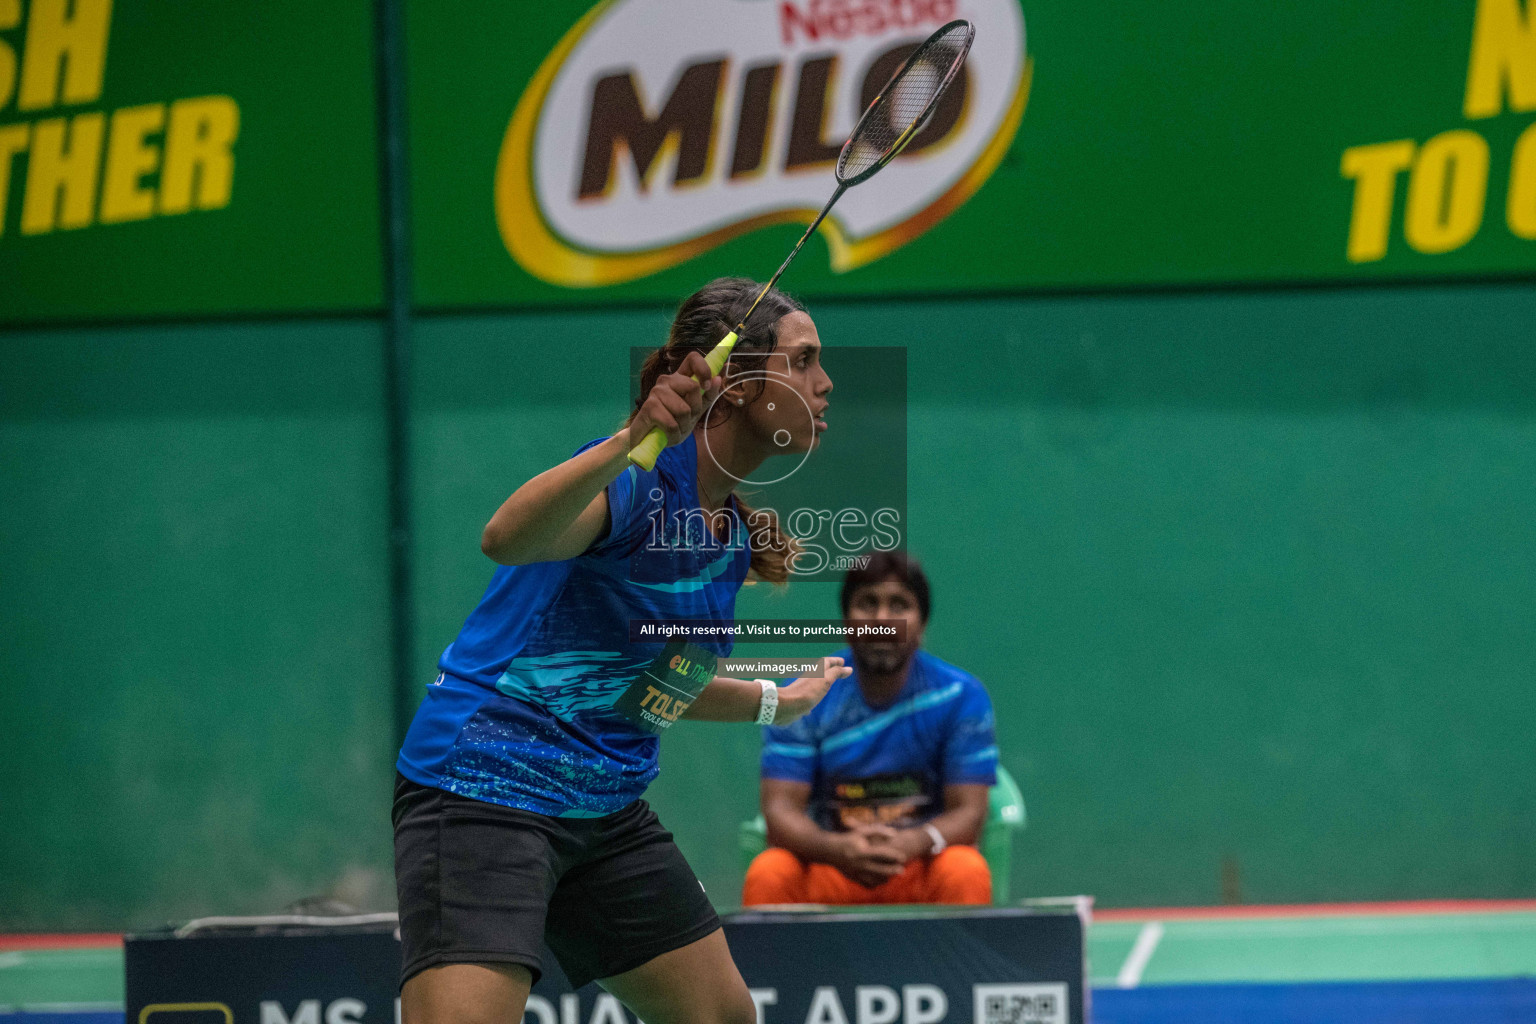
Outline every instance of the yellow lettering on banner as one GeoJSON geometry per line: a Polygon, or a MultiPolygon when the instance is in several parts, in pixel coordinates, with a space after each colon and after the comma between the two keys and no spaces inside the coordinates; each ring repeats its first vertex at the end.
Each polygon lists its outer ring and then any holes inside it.
{"type": "MultiPolygon", "coordinates": [[[[15,51],[6,41],[0,39],[0,108],[4,108],[10,101],[15,86],[18,63],[15,51]]],[[[0,31],[12,29],[20,24],[21,13],[20,0],[0,0],[0,31]]]]}
{"type": "Polygon", "coordinates": [[[1421,147],[1410,176],[1405,217],[1405,235],[1411,247],[1420,252],[1430,254],[1447,252],[1464,244],[1475,235],[1482,222],[1488,175],[1489,151],[1486,141],[1477,133],[1465,130],[1453,130],[1434,136],[1421,147]]]}
{"type": "Polygon", "coordinates": [[[78,115],[69,121],[59,118],[37,121],[34,126],[21,219],[22,234],[39,234],[52,231],[57,227],[68,229],[88,226],[92,221],[105,117],[101,112],[78,115]],[[68,141],[66,146],[66,123],[68,127],[68,141]]]}
{"type": "Polygon", "coordinates": [[[64,65],[62,102],[70,104],[94,101],[101,96],[112,0],[73,0],[72,8],[65,0],[32,0],[28,14],[18,104],[20,110],[39,110],[59,103],[60,64],[64,65]]]}
{"type": "Polygon", "coordinates": [[[1511,169],[1511,178],[1506,211],[1508,227],[1513,234],[1522,239],[1536,240],[1536,122],[1525,129],[1516,141],[1511,169]]]}
{"type": "Polygon", "coordinates": [[[232,151],[239,130],[239,108],[229,96],[209,96],[175,101],[171,106],[161,178],[158,209],[161,214],[187,213],[194,205],[203,210],[221,208],[230,202],[234,161],[232,151]]]}
{"type": "Polygon", "coordinates": [[[18,124],[0,127],[0,235],[3,235],[8,212],[8,200],[11,168],[14,156],[26,150],[30,135],[30,124],[18,124]]]}
{"type": "Polygon", "coordinates": [[[100,218],[101,223],[114,223],[147,218],[153,215],[156,195],[154,188],[143,188],[142,177],[160,166],[160,147],[145,141],[146,136],[161,130],[165,121],[164,103],[118,109],[112,114],[101,193],[100,218]]]}
{"type": "Polygon", "coordinates": [[[1464,115],[1468,118],[1485,118],[1502,112],[1507,87],[1509,109],[1516,112],[1536,109],[1536,0],[1526,0],[1523,14],[1520,0],[1478,0],[1475,17],[1464,102],[1464,115]]]}
{"type": "Polygon", "coordinates": [[[1344,151],[1341,161],[1341,176],[1356,181],[1346,250],[1347,258],[1352,262],[1367,262],[1381,259],[1386,255],[1397,175],[1412,164],[1415,145],[1410,139],[1349,148],[1344,151]]]}

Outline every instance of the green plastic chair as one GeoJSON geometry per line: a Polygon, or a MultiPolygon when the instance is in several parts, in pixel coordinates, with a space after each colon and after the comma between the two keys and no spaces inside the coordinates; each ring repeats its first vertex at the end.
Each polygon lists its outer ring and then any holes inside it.
{"type": "MultiPolygon", "coordinates": [[[[996,782],[989,791],[989,809],[979,842],[979,848],[991,871],[993,905],[1003,905],[1010,901],[1012,847],[1015,833],[1022,830],[1026,822],[1025,804],[1016,782],[1008,771],[999,764],[996,774],[996,782]]],[[[738,841],[741,867],[744,874],[751,861],[767,847],[765,818],[760,814],[752,819],[741,823],[738,829],[738,841]]]]}

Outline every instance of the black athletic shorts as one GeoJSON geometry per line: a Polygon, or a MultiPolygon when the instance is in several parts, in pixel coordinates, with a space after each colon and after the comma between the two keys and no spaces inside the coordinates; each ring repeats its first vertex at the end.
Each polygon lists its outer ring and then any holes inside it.
{"type": "Polygon", "coordinates": [[[448,963],[514,963],[529,967],[536,982],[541,974],[541,944],[547,942],[574,988],[636,968],[657,956],[696,941],[720,927],[719,919],[696,876],[650,807],[642,799],[613,814],[597,818],[558,818],[470,799],[420,785],[397,775],[393,810],[396,872],[403,959],[401,984],[425,968],[448,963]]]}

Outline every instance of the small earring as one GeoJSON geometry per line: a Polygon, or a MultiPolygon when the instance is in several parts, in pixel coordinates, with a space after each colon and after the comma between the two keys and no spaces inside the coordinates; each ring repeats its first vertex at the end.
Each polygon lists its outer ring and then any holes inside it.
{"type": "Polygon", "coordinates": [[[743,405],[743,401],[741,398],[737,398],[735,403],[739,406],[743,405]]]}

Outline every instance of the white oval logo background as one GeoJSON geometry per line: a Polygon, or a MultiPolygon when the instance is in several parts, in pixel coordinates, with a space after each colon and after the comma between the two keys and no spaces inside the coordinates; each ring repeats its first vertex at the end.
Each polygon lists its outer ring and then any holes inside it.
{"type": "Polygon", "coordinates": [[[977,32],[967,66],[966,101],[954,128],[934,145],[898,158],[869,182],[846,192],[823,229],[832,245],[834,270],[848,270],[883,255],[931,227],[978,189],[1011,143],[1028,92],[1024,20],[1014,0],[611,0],[590,12],[551,53],[523,96],[504,140],[497,173],[497,215],[504,239],[519,264],[539,278],[570,286],[598,286],[655,273],[762,224],[811,219],[836,187],[830,161],[787,169],[792,123],[805,64],[830,58],[819,143],[840,144],[857,122],[865,79],[874,61],[897,45],[919,41],[955,16],[972,20],[977,32]],[[707,163],[679,176],[680,132],[673,131],[651,157],[642,181],[635,152],[621,141],[614,145],[600,195],[584,183],[598,81],[627,74],[644,118],[658,119],[688,67],[718,61],[707,163]],[[749,70],[778,64],[757,166],[751,174],[731,175],[749,70]],[[863,9],[900,15],[896,17],[859,14],[863,9]]]}

